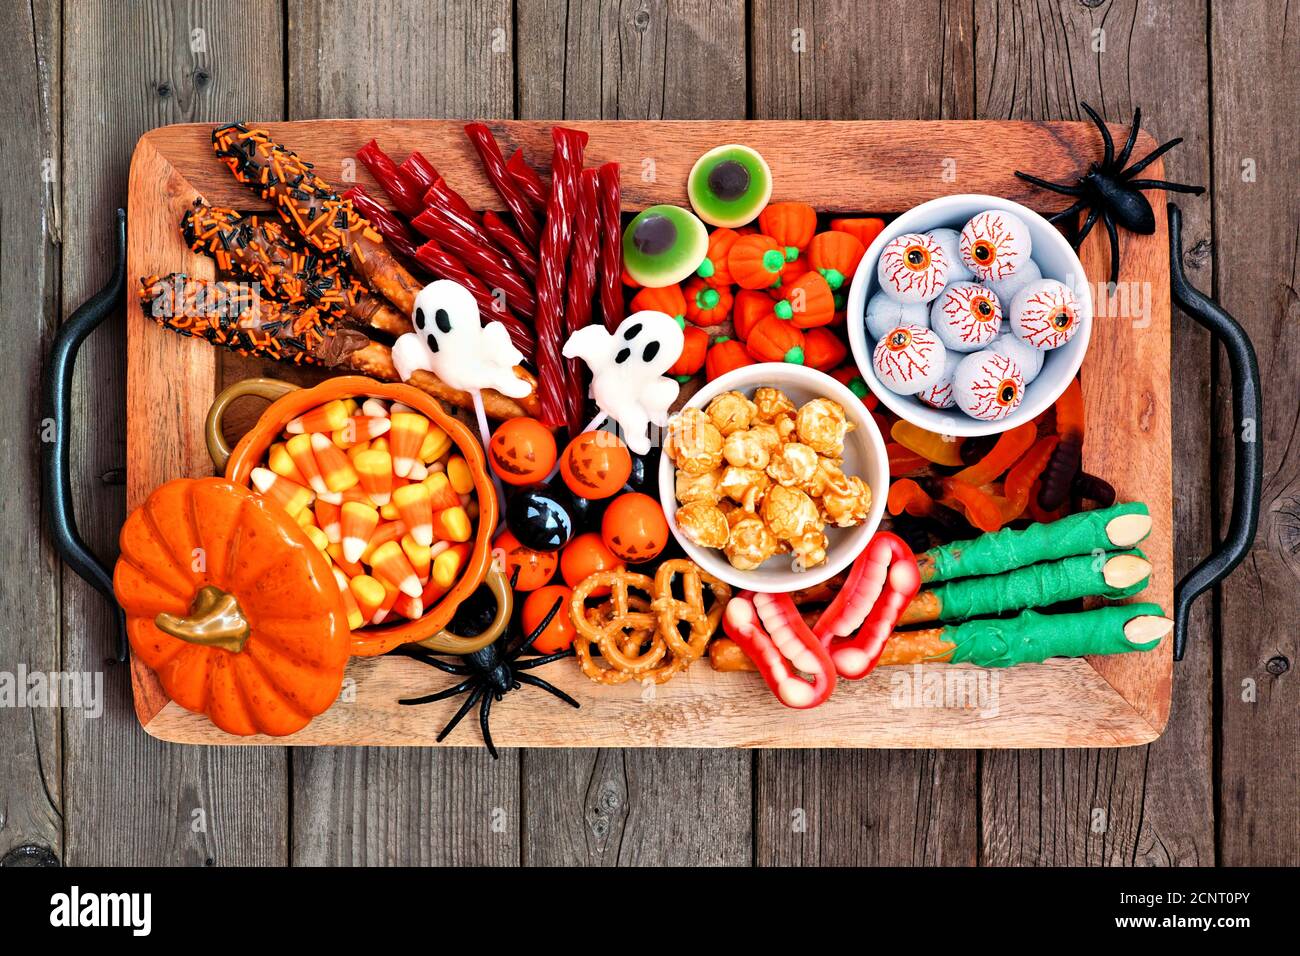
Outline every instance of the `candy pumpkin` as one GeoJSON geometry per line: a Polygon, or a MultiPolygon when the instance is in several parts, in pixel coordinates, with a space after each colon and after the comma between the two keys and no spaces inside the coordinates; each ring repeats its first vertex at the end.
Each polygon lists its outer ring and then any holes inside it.
{"type": "Polygon", "coordinates": [[[805,339],[803,333],[789,322],[773,316],[761,320],[752,330],[746,342],[746,348],[750,356],[758,362],[785,362],[801,365],[805,363],[805,339]]]}
{"type": "Polygon", "coordinates": [[[847,233],[857,238],[864,248],[868,248],[884,227],[884,220],[877,217],[861,217],[859,218],[837,218],[831,220],[830,227],[832,231],[847,233]]]}
{"type": "Polygon", "coordinates": [[[735,369],[754,364],[743,344],[737,340],[724,336],[714,339],[714,344],[709,348],[706,359],[706,379],[710,381],[735,369]]]}
{"type": "Polygon", "coordinates": [[[765,293],[755,290],[740,290],[735,294],[733,306],[733,326],[737,337],[743,341],[747,341],[754,326],[763,319],[773,315],[773,302],[765,293]]]}
{"type": "Polygon", "coordinates": [[[830,371],[840,364],[847,357],[847,346],[835,333],[824,327],[817,327],[805,330],[805,364],[820,371],[830,371]]]}
{"type": "Polygon", "coordinates": [[[727,258],[731,248],[740,235],[737,231],[724,227],[717,227],[710,233],[706,255],[695,273],[711,285],[718,288],[730,286],[734,282],[728,267],[727,258]]]}
{"type": "Polygon", "coordinates": [[[778,281],[788,261],[797,257],[797,250],[792,249],[786,250],[770,237],[762,234],[740,236],[732,246],[728,254],[728,268],[735,283],[745,289],[766,289],[778,281]]]}
{"type": "Polygon", "coordinates": [[[673,284],[667,286],[655,288],[646,287],[639,290],[633,297],[630,304],[630,312],[634,312],[646,310],[662,312],[678,320],[679,324],[685,319],[687,301],[679,284],[673,284]]]}
{"type": "Polygon", "coordinates": [[[759,216],[759,226],[762,233],[772,238],[781,246],[802,250],[806,248],[814,236],[817,224],[817,213],[810,205],[796,202],[768,203],[759,216]]]}
{"type": "Polygon", "coordinates": [[[800,329],[809,329],[829,324],[833,319],[836,307],[834,296],[826,279],[818,272],[808,271],[792,282],[784,285],[781,300],[776,303],[773,313],[779,318],[787,320],[800,329]]]}
{"type": "Polygon", "coordinates": [[[688,380],[704,366],[709,343],[708,333],[694,325],[687,324],[684,329],[684,344],[681,354],[675,363],[667,370],[667,374],[675,376],[682,381],[688,380]]]}
{"type": "Polygon", "coordinates": [[[301,729],[335,702],[349,652],[349,632],[344,603],[327,559],[290,515],[247,489],[220,478],[176,479],[157,488],[123,525],[114,577],[115,594],[126,615],[128,637],[135,654],[156,673],[168,697],[192,712],[207,714],[219,728],[235,735],[289,735],[301,729]]]}
{"type": "Polygon", "coordinates": [[[815,235],[807,252],[808,264],[826,279],[832,291],[837,291],[851,280],[865,251],[864,245],[853,234],[832,230],[815,235]]]}
{"type": "Polygon", "coordinates": [[[685,297],[685,318],[695,325],[705,327],[718,325],[725,321],[731,310],[733,303],[732,291],[725,287],[714,287],[701,278],[697,277],[686,282],[682,290],[685,297]]]}

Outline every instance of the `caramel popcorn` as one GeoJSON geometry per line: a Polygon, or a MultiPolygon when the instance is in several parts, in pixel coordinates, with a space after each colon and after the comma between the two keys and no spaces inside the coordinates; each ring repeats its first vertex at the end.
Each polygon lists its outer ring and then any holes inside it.
{"type": "Polygon", "coordinates": [[[695,501],[687,504],[678,509],[676,516],[678,527],[688,539],[700,546],[720,549],[726,546],[730,537],[730,526],[726,516],[716,505],[702,501],[695,501]]]}
{"type": "Polygon", "coordinates": [[[707,473],[718,467],[722,460],[723,437],[720,431],[703,411],[689,407],[669,423],[665,447],[665,452],[681,471],[696,475],[707,473]]]}
{"type": "Polygon", "coordinates": [[[706,409],[706,413],[724,437],[749,428],[755,417],[757,410],[755,403],[739,392],[731,391],[717,396],[706,409]]]}
{"type": "Polygon", "coordinates": [[[820,454],[837,457],[842,454],[844,437],[851,428],[842,406],[829,399],[822,398],[812,400],[799,409],[796,421],[799,440],[811,447],[820,454]]]}
{"type": "Polygon", "coordinates": [[[872,504],[872,491],[863,479],[843,473],[844,437],[852,428],[842,407],[830,399],[815,399],[798,408],[779,388],[761,387],[749,398],[737,391],[718,395],[704,410],[688,409],[669,423],[665,451],[678,466],[674,487],[680,506],[676,518],[684,537],[702,546],[720,548],[735,568],[750,571],[778,553],[791,555],[795,569],[812,568],[827,561],[828,538],[825,527],[852,527],[865,521],[872,504]]]}

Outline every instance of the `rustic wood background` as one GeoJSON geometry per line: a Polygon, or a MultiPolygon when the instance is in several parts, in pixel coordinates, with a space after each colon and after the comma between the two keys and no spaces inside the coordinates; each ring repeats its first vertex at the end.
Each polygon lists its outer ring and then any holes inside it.
{"type": "MultiPolygon", "coordinates": [[[[1271,0],[994,0],[832,3],[791,0],[461,0],[435,2],[3,0],[13,46],[0,63],[0,117],[8,175],[0,183],[0,311],[8,330],[0,361],[16,420],[1,440],[0,669],[106,670],[107,712],[98,720],[52,710],[0,710],[0,857],[81,864],[256,865],[346,863],[537,864],[1294,864],[1300,861],[1295,655],[1300,621],[1300,310],[1297,306],[1300,161],[1294,143],[1300,24],[1271,0]],[[1208,197],[1184,199],[1188,273],[1253,332],[1266,382],[1264,515],[1253,555],[1220,592],[1197,606],[1187,659],[1176,667],[1173,716],[1164,738],[1142,749],[1058,751],[507,751],[497,763],[480,750],[186,748],[153,741],[135,724],[126,669],[105,664],[112,618],[103,599],[60,565],[39,525],[37,385],[53,331],[109,274],[111,212],[125,200],[128,155],[141,132],[170,122],[343,116],[584,118],[1081,118],[1080,98],[1121,123],[1140,105],[1156,138],[1187,137],[1167,161],[1171,178],[1211,185],[1208,197]]],[[[1231,454],[1226,366],[1206,335],[1175,315],[1173,385],[1179,574],[1209,548],[1230,504],[1231,454]]],[[[108,557],[124,515],[124,330],[120,319],[97,331],[83,350],[76,381],[73,468],[82,532],[108,557]]]]}

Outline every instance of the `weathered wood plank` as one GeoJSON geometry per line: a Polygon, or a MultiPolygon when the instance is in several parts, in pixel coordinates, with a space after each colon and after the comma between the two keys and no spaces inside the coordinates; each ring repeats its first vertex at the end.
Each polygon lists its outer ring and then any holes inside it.
{"type": "MultiPolygon", "coordinates": [[[[519,118],[683,119],[745,116],[745,68],[744,5],[738,0],[673,0],[669,3],[522,0],[519,4],[519,118]],[[561,36],[567,41],[558,47],[553,38],[561,36]]],[[[751,759],[739,751],[540,750],[523,753],[524,861],[531,864],[652,865],[747,864],[751,858],[751,759]]],[[[624,177],[632,175],[640,156],[625,157],[624,177]]]]}
{"type": "MultiPolygon", "coordinates": [[[[1204,865],[1214,862],[1210,683],[1212,624],[1207,605],[1193,616],[1189,656],[1175,668],[1173,716],[1162,739],[1146,747],[1115,751],[985,751],[982,756],[982,864],[1091,864],[1204,865]]],[[[1088,101],[1113,123],[1128,124],[1137,105],[1145,108],[1144,125],[1158,140],[1182,134],[1189,142],[1167,158],[1170,179],[1208,184],[1207,150],[1209,121],[1203,11],[1139,4],[1135,0],[1030,12],[1019,5],[981,0],[975,4],[977,101],[982,118],[1084,118],[1076,100],[1088,101]]],[[[1171,406],[1180,412],[1174,417],[1176,574],[1181,575],[1209,548],[1211,496],[1209,464],[1209,349],[1206,335],[1175,318],[1171,406]]],[[[1209,276],[1209,203],[1183,196],[1188,262],[1194,281],[1209,276]]],[[[1136,315],[1105,333],[1147,335],[1136,315]]],[[[1148,194],[1163,220],[1164,194],[1148,194]]],[[[1090,423],[1090,433],[1105,438],[1104,423],[1090,423]]],[[[1137,301],[1152,301],[1142,289],[1137,301]]]]}
{"type": "MultiPolygon", "coordinates": [[[[0,520],[7,545],[0,554],[0,579],[5,582],[3,602],[4,637],[0,644],[0,672],[15,681],[20,665],[31,671],[49,672],[59,669],[58,564],[48,540],[40,531],[43,512],[39,481],[39,448],[43,439],[39,395],[42,363],[58,320],[59,227],[58,162],[60,147],[60,3],[56,0],[31,3],[15,21],[8,55],[0,65],[0,87],[8,92],[0,101],[0,127],[6,130],[6,158],[15,174],[0,184],[0,249],[0,312],[10,330],[6,349],[0,356],[0,379],[10,383],[18,416],[0,454],[0,481],[13,497],[0,520]]],[[[59,857],[63,851],[60,711],[52,708],[19,709],[10,701],[0,714],[0,805],[0,858],[19,847],[40,847],[59,857]]],[[[70,720],[82,720],[82,714],[69,710],[70,720]]]]}
{"type": "MultiPolygon", "coordinates": [[[[939,0],[917,7],[883,3],[802,4],[796,0],[756,0],[751,17],[752,110],[755,118],[970,118],[973,114],[973,30],[968,7],[939,0]]],[[[975,753],[966,752],[860,752],[776,751],[756,757],[756,861],[760,864],[885,865],[974,863],[977,849],[975,753]]]]}
{"type": "MultiPolygon", "coordinates": [[[[113,264],[105,255],[114,208],[125,204],[128,160],[137,137],[147,129],[172,122],[225,119],[233,115],[278,115],[281,101],[281,8],[266,3],[82,3],[63,17],[64,128],[76,132],[63,140],[61,181],[64,185],[63,311],[65,315],[100,287],[113,264]]],[[[130,704],[127,668],[115,667],[106,671],[107,709],[102,720],[65,720],[66,859],[74,864],[281,864],[287,861],[287,764],[283,748],[213,750],[162,745],[142,732],[130,704]]],[[[122,322],[113,319],[83,347],[74,393],[73,477],[82,530],[98,554],[114,555],[117,530],[124,519],[122,484],[126,406],[122,322]]],[[[63,583],[64,667],[74,671],[98,671],[111,644],[114,618],[101,596],[67,573],[63,583]]],[[[201,472],[206,464],[199,459],[171,463],[182,471],[201,472]]]]}
{"type": "MultiPolygon", "coordinates": [[[[1297,243],[1300,236],[1300,157],[1296,152],[1294,103],[1300,92],[1300,22],[1290,6],[1255,0],[1212,3],[1210,24],[1214,114],[1215,240],[1231,258],[1232,268],[1216,269],[1215,295],[1254,338],[1264,385],[1264,419],[1256,434],[1264,443],[1265,465],[1261,524],[1252,554],[1221,589],[1219,862],[1225,865],[1294,865],[1300,862],[1300,805],[1297,801],[1300,756],[1296,744],[1300,697],[1296,677],[1300,615],[1297,581],[1300,576],[1300,451],[1296,439],[1300,421],[1300,309],[1297,243]]],[[[1227,363],[1220,360],[1216,381],[1220,527],[1225,527],[1232,485],[1232,436],[1244,424],[1232,421],[1227,363]]]]}
{"type": "MultiPolygon", "coordinates": [[[[520,855],[519,752],[506,750],[496,762],[483,751],[356,748],[293,750],[293,863],[301,865],[411,864],[476,865],[517,863],[520,855]]],[[[511,4],[505,0],[430,4],[400,0],[378,3],[291,0],[288,33],[289,119],[360,116],[411,117],[507,117],[512,114],[514,73],[511,4]]],[[[478,735],[477,722],[468,718],[455,734],[478,735]]],[[[343,170],[323,172],[342,181],[343,170]]]]}

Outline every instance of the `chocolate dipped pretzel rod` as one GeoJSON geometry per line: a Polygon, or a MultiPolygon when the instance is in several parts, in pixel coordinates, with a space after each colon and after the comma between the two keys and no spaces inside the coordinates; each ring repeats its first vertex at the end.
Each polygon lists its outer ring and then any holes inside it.
{"type": "Polygon", "coordinates": [[[1091,596],[1117,599],[1131,596],[1146,587],[1152,567],[1139,550],[1106,554],[1104,561],[1091,554],[1076,556],[1019,568],[1003,574],[957,580],[922,590],[903,611],[898,623],[902,625],[932,621],[952,621],[1004,614],[1009,611],[1040,607],[1091,596]]]}
{"type": "Polygon", "coordinates": [[[283,219],[294,227],[303,241],[324,256],[345,260],[375,291],[386,297],[401,314],[409,315],[422,283],[405,268],[385,245],[381,235],[307,163],[285,147],[273,141],[267,131],[234,124],[213,130],[213,146],[216,154],[238,180],[253,189],[276,208],[283,219]]]}
{"type": "Polygon", "coordinates": [[[1049,523],[1034,524],[1022,530],[1005,529],[978,537],[933,548],[917,556],[923,583],[938,582],[963,577],[998,574],[1040,562],[1103,551],[1131,548],[1150,533],[1152,522],[1146,505],[1139,501],[1071,515],[1049,523]]]}

